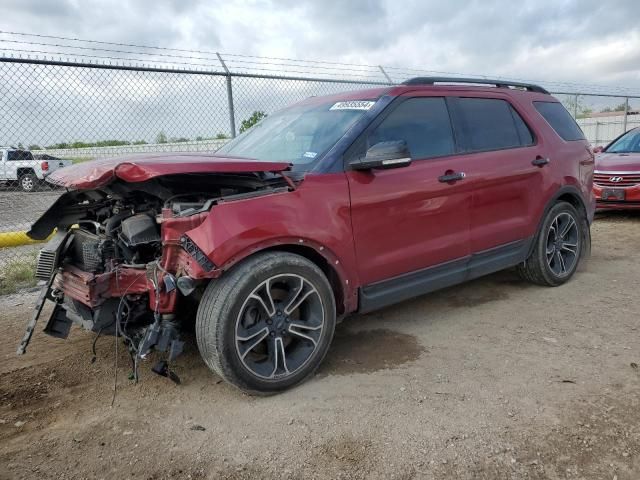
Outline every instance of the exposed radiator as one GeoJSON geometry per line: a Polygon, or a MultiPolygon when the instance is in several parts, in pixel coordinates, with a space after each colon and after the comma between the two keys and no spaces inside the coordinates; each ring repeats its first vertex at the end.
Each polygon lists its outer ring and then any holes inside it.
{"type": "Polygon", "coordinates": [[[62,252],[67,242],[69,235],[68,231],[58,231],[54,236],[40,251],[37,258],[35,277],[46,281],[48,281],[60,263],[62,252]]]}

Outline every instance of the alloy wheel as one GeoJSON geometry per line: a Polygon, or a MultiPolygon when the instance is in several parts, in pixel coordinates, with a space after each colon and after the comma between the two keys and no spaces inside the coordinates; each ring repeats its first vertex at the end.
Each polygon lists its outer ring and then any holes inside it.
{"type": "Polygon", "coordinates": [[[270,380],[280,379],[294,374],[306,365],[318,347],[324,326],[325,313],[321,298],[316,288],[310,281],[299,275],[293,274],[280,274],[271,277],[259,284],[244,301],[237,318],[235,329],[235,341],[236,351],[244,367],[259,378],[270,380]]]}
{"type": "Polygon", "coordinates": [[[547,262],[552,272],[559,277],[563,277],[570,274],[578,260],[579,246],[579,232],[578,225],[574,217],[565,211],[556,216],[552,222],[547,236],[546,253],[547,262]]]}

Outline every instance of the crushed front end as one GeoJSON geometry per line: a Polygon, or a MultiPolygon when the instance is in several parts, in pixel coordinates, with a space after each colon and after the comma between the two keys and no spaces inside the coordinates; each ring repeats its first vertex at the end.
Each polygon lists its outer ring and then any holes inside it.
{"type": "Polygon", "coordinates": [[[182,351],[181,331],[197,305],[198,297],[206,280],[216,277],[221,273],[212,262],[190,239],[188,233],[205,222],[215,204],[289,188],[281,176],[256,172],[235,173],[204,173],[149,175],[140,182],[128,182],[116,177],[93,189],[69,190],[33,225],[29,235],[33,238],[44,238],[55,232],[38,256],[36,276],[45,282],[34,313],[18,350],[19,355],[24,353],[46,302],[54,303],[43,330],[48,334],[60,338],[67,338],[73,323],[100,335],[116,335],[123,338],[131,354],[136,375],[138,362],[143,359],[153,350],[164,352],[164,358],[153,367],[154,372],[177,379],[168,367],[182,351]]]}

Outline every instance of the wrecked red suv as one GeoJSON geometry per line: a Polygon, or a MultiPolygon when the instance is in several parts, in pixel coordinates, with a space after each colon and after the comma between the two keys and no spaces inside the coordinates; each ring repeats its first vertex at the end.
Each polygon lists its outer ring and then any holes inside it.
{"type": "Polygon", "coordinates": [[[37,276],[47,282],[19,351],[24,352],[44,301],[55,302],[44,331],[65,338],[73,322],[98,333],[122,336],[136,366],[153,350],[160,352],[154,372],[174,377],[170,365],[182,349],[181,332],[196,311],[195,334],[205,364],[224,379],[250,393],[271,393],[296,385],[317,370],[329,348],[337,321],[354,312],[367,312],[512,266],[527,280],[554,287],[570,279],[590,244],[589,231],[595,204],[592,191],[593,155],[579,128],[560,103],[539,86],[472,79],[415,78],[397,86],[312,98],[272,115],[213,154],[152,155],[90,162],[55,172],[51,179],[69,189],[31,228],[29,236],[41,240],[56,232],[38,256],[37,276]]]}

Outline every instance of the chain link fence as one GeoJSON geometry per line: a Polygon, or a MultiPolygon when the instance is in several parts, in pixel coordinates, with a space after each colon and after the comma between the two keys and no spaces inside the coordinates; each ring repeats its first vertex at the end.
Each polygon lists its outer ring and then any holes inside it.
{"type": "MultiPolygon", "coordinates": [[[[89,162],[97,158],[152,152],[213,152],[244,128],[253,117],[271,113],[304,98],[395,83],[406,79],[393,77],[380,66],[380,80],[367,81],[334,75],[318,78],[230,71],[220,56],[221,70],[201,69],[190,70],[149,66],[132,66],[6,57],[0,59],[0,167],[0,296],[34,286],[33,266],[39,245],[29,244],[25,232],[63,191],[50,186],[45,180],[52,171],[79,162],[89,162]]],[[[557,96],[577,118],[590,141],[596,145],[605,144],[627,129],[640,124],[640,115],[636,116],[640,101],[638,97],[562,93],[557,96]]]]}

